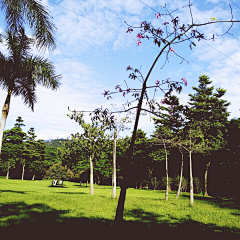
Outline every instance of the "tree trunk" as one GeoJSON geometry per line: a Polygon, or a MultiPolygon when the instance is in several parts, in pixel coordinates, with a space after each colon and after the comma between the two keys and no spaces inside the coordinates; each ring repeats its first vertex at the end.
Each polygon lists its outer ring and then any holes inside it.
{"type": "Polygon", "coordinates": [[[164,142],[165,155],[166,159],[166,189],[165,200],[168,200],[168,196],[169,186],[168,171],[168,166],[167,151],[165,141],[164,142]]]}
{"type": "Polygon", "coordinates": [[[94,185],[93,180],[94,182],[93,173],[93,167],[92,156],[90,156],[90,194],[93,195],[94,195],[94,185]]]}
{"type": "Polygon", "coordinates": [[[0,127],[0,154],[1,152],[3,138],[3,134],[5,127],[6,121],[8,114],[10,106],[11,92],[11,90],[9,90],[4,104],[2,109],[2,113],[0,127]]]}
{"type": "Polygon", "coordinates": [[[35,173],[32,178],[32,180],[35,180],[35,173]]]}
{"type": "Polygon", "coordinates": [[[182,182],[183,168],[183,153],[181,153],[182,155],[182,161],[181,168],[180,177],[178,191],[176,197],[177,200],[179,196],[182,188],[182,182]]]}
{"type": "Polygon", "coordinates": [[[9,177],[9,168],[7,172],[6,179],[10,178],[9,177]]]}
{"type": "MultiPolygon", "coordinates": [[[[133,152],[133,147],[135,142],[136,134],[138,126],[139,119],[142,105],[144,94],[145,96],[146,85],[149,77],[151,73],[159,58],[162,55],[163,51],[170,45],[166,44],[160,52],[155,59],[143,83],[142,88],[141,95],[138,104],[137,112],[135,121],[134,126],[134,128],[130,145],[129,150],[127,156],[127,164],[129,167],[130,169],[130,162],[133,152]]],[[[123,221],[123,215],[124,207],[126,192],[128,184],[127,180],[123,178],[123,182],[126,182],[122,184],[119,198],[118,203],[117,209],[115,217],[115,223],[119,224],[119,223],[123,221]]],[[[128,170],[131,170],[129,169],[125,170],[127,171],[125,175],[125,178],[127,177],[128,179],[128,170]]]]}
{"type": "Polygon", "coordinates": [[[114,135],[114,139],[113,152],[113,167],[112,182],[112,198],[116,198],[116,147],[117,135],[115,131],[114,135]]]}
{"type": "Polygon", "coordinates": [[[210,162],[206,165],[205,176],[205,187],[204,196],[209,196],[207,190],[207,180],[208,170],[210,166],[210,162]]]}
{"type": "Polygon", "coordinates": [[[194,202],[193,189],[193,184],[192,169],[192,161],[191,157],[192,153],[190,150],[189,156],[190,154],[189,160],[190,158],[189,162],[190,174],[190,204],[192,207],[194,202]]]}
{"type": "Polygon", "coordinates": [[[25,162],[23,165],[22,176],[22,181],[24,177],[25,167],[25,162]]]}

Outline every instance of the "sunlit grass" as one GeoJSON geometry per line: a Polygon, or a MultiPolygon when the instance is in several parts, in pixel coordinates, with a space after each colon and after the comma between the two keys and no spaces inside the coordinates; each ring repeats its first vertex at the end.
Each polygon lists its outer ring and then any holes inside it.
{"type": "MultiPolygon", "coordinates": [[[[6,180],[0,178],[0,226],[4,227],[19,224],[23,221],[33,222],[41,216],[45,222],[52,218],[55,221],[60,223],[68,219],[72,219],[76,221],[81,218],[94,219],[111,222],[114,220],[120,189],[117,187],[117,199],[111,199],[112,190],[110,186],[95,186],[95,194],[91,197],[89,187],[80,187],[78,183],[68,182],[64,182],[64,187],[50,187],[51,180],[36,181],[6,180]]],[[[175,199],[176,193],[172,191],[169,195],[169,200],[165,202],[165,191],[133,189],[129,188],[127,192],[124,215],[125,222],[140,222],[151,226],[161,224],[166,224],[170,227],[178,228],[181,224],[186,224],[192,222],[197,223],[201,229],[213,229],[213,231],[224,231],[240,233],[240,204],[234,199],[205,197],[204,199],[201,195],[195,195],[194,207],[189,207],[189,194],[185,193],[180,196],[178,200],[175,199]]]]}

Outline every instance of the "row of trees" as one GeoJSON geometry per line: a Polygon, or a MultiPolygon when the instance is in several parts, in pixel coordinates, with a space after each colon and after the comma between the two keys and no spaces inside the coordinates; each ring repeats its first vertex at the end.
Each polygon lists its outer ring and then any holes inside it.
{"type": "Polygon", "coordinates": [[[57,152],[57,148],[51,147],[46,144],[43,140],[36,140],[36,136],[34,128],[30,128],[26,134],[22,129],[22,127],[25,126],[21,117],[17,117],[14,127],[9,130],[4,131],[3,140],[3,145],[1,154],[0,159],[0,165],[2,172],[6,173],[6,178],[8,179],[10,172],[13,172],[12,176],[19,176],[21,171],[21,179],[23,180],[26,174],[28,179],[31,177],[32,180],[34,180],[37,174],[38,178],[42,178],[45,173],[54,163],[58,162],[57,152]]]}

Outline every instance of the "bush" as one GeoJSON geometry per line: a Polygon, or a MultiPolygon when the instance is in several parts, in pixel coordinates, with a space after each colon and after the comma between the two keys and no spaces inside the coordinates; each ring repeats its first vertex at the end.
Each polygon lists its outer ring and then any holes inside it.
{"type": "MultiPolygon", "coordinates": [[[[180,175],[175,175],[174,179],[173,180],[173,184],[172,184],[174,188],[174,190],[178,190],[180,178],[180,175]]],[[[182,178],[181,191],[186,191],[188,185],[188,181],[183,175],[182,178]]]]}
{"type": "MultiPolygon", "coordinates": [[[[161,181],[161,186],[165,187],[166,189],[167,181],[167,177],[162,177],[160,183],[161,181]]],[[[171,191],[171,185],[173,181],[174,180],[170,177],[168,177],[168,191],[171,191]]]]}
{"type": "Polygon", "coordinates": [[[193,180],[194,189],[194,193],[198,194],[202,191],[203,187],[202,181],[201,181],[199,177],[194,177],[193,180]]]}
{"type": "Polygon", "coordinates": [[[68,166],[63,167],[61,162],[58,162],[50,167],[50,168],[46,173],[44,177],[44,178],[51,179],[57,179],[66,180],[70,180],[74,178],[74,174],[71,170],[66,167],[68,166]]]}

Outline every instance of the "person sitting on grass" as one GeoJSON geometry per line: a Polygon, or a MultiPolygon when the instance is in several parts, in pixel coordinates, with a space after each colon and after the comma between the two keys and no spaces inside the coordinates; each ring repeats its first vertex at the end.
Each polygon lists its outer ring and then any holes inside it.
{"type": "Polygon", "coordinates": [[[59,186],[62,186],[63,185],[63,181],[61,180],[60,179],[59,186]]]}

